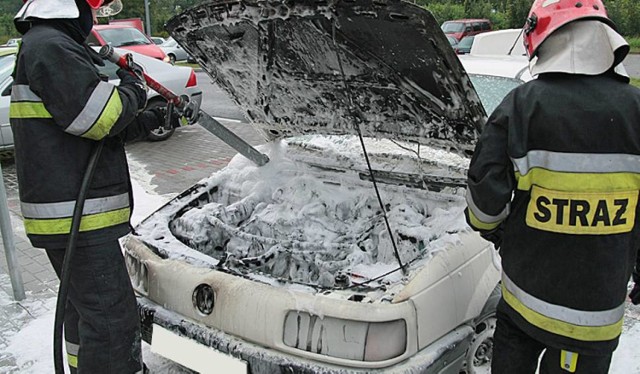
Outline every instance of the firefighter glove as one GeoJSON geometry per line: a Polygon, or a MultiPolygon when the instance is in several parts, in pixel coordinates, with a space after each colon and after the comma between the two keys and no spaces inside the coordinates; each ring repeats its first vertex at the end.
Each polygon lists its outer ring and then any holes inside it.
{"type": "Polygon", "coordinates": [[[632,275],[634,282],[634,286],[631,291],[629,295],[631,302],[635,305],[636,305],[640,304],[640,269],[636,269],[633,273],[632,275]]]}
{"type": "Polygon", "coordinates": [[[146,106],[147,96],[147,88],[143,81],[135,76],[130,72],[123,69],[119,69],[115,72],[120,79],[120,87],[125,87],[130,89],[135,96],[137,100],[138,104],[138,110],[142,110],[146,106]]]}
{"type": "Polygon", "coordinates": [[[171,118],[169,119],[166,118],[167,114],[167,107],[158,107],[152,109],[156,114],[160,123],[159,128],[168,124],[169,129],[172,129],[180,127],[187,123],[183,121],[183,117],[174,109],[171,113],[171,118]]]}

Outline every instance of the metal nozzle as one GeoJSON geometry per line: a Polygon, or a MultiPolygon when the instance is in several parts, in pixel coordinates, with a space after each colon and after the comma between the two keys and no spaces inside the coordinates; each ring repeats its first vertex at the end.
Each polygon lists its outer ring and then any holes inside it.
{"type": "Polygon", "coordinates": [[[112,46],[110,44],[106,44],[100,48],[99,52],[98,52],[101,57],[106,60],[113,62],[117,62],[119,57],[112,46]]]}

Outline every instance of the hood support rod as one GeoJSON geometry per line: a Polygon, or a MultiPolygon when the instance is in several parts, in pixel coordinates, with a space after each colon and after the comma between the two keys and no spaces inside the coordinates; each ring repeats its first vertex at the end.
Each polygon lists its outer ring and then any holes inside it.
{"type": "Polygon", "coordinates": [[[356,128],[368,169],[374,188],[379,205],[382,213],[394,252],[394,254],[404,275],[407,275],[406,265],[402,262],[386,212],[371,165],[365,145],[360,125],[365,119],[361,109],[355,105],[351,91],[345,75],[341,58],[341,50],[336,41],[336,29],[335,20],[332,23],[332,37],[334,45],[341,76],[348,102],[349,107],[349,111],[356,122],[356,128]]]}

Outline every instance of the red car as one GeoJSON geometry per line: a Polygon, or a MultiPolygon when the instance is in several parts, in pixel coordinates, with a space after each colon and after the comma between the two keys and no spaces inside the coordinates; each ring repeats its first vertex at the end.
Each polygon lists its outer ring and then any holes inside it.
{"type": "Polygon", "coordinates": [[[444,22],[441,26],[442,31],[444,32],[446,36],[451,36],[460,41],[466,36],[472,36],[483,32],[492,31],[493,25],[489,19],[460,19],[458,20],[452,20],[444,22]]]}
{"type": "Polygon", "coordinates": [[[118,24],[111,24],[107,25],[95,25],[86,42],[91,46],[101,46],[107,44],[111,44],[112,46],[131,50],[141,54],[167,62],[170,61],[165,53],[146,35],[136,28],[131,26],[118,24]]]}

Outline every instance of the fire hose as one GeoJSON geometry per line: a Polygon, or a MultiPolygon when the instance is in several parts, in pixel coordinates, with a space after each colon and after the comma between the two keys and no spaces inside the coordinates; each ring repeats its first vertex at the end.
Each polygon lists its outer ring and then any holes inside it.
{"type": "MultiPolygon", "coordinates": [[[[128,71],[146,83],[148,87],[154,90],[167,100],[167,111],[165,128],[171,128],[170,122],[174,109],[191,124],[197,122],[205,129],[221,139],[241,154],[260,166],[265,164],[270,160],[267,156],[261,153],[229,130],[208,114],[199,109],[199,105],[184,95],[177,95],[154,79],[135,63],[131,54],[119,55],[109,44],[101,48],[100,53],[101,57],[114,63],[119,67],[128,71]]],[[[64,317],[67,302],[70,277],[70,264],[76,249],[84,205],[93,176],[104,144],[104,139],[94,145],[94,147],[86,168],[74,209],[69,237],[61,272],[61,278],[57,300],[54,324],[54,366],[56,374],[64,374],[64,366],[62,344],[64,317]]]]}

